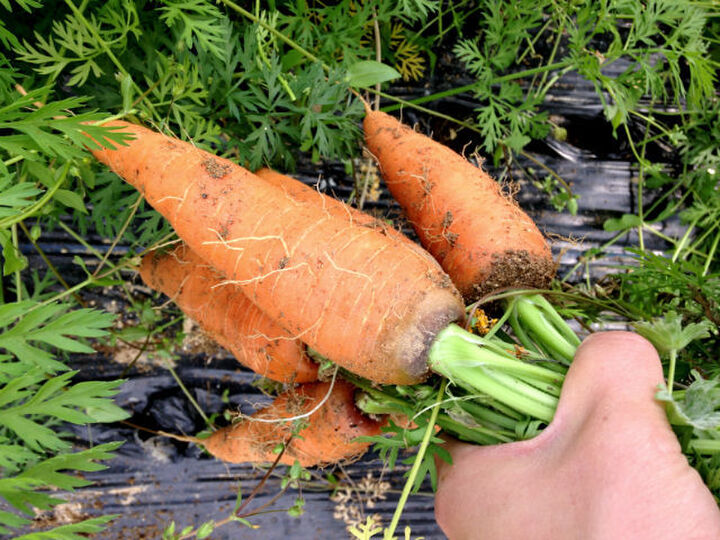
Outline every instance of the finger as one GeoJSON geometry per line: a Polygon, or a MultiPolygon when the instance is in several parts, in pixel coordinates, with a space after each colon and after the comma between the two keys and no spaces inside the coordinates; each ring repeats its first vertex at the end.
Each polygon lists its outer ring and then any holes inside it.
{"type": "Polygon", "coordinates": [[[580,419],[590,414],[601,403],[628,410],[633,410],[635,415],[648,415],[659,420],[664,419],[664,412],[654,396],[663,380],[662,366],[656,351],[650,343],[639,335],[630,332],[612,331],[596,333],[587,338],[578,349],[573,362],[567,374],[553,425],[565,422],[568,417],[580,419]]]}
{"type": "Polygon", "coordinates": [[[440,485],[445,481],[453,465],[459,461],[462,462],[465,455],[470,454],[478,450],[478,446],[471,444],[462,442],[442,432],[439,436],[444,442],[442,447],[450,453],[451,463],[447,462],[436,454],[434,460],[438,475],[438,481],[440,485]]]}

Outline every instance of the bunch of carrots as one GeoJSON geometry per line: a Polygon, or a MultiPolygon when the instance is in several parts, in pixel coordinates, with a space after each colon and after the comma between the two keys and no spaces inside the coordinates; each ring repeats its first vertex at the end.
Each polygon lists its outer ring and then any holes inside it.
{"type": "MultiPolygon", "coordinates": [[[[180,240],[173,248],[145,254],[139,272],[147,285],[166,294],[210,336],[233,353],[239,362],[261,375],[286,384],[288,389],[266,408],[203,439],[192,439],[218,458],[233,462],[273,462],[278,443],[285,444],[281,462],[309,466],[333,463],[360,455],[380,432],[393,408],[378,406],[378,397],[394,398],[378,389],[423,383],[434,371],[465,385],[441,360],[452,347],[466,343],[471,335],[458,326],[466,321],[466,304],[499,289],[547,287],[556,270],[547,242],[534,223],[486,173],[449,149],[416,132],[389,115],[368,109],[364,125],[367,150],[374,156],[391,193],[401,205],[422,243],[421,247],[385,223],[286,176],[265,168],[255,173],[189,144],[128,122],[114,121],[106,124],[135,137],[125,146],[103,147],[94,141],[87,143],[95,157],[139,190],[148,202],[172,224],[180,240]],[[341,370],[330,382],[318,382],[318,368],[308,351],[333,361],[341,370]],[[356,404],[358,385],[364,389],[365,414],[356,404]]],[[[561,382],[558,370],[521,372],[528,387],[561,382]]],[[[446,420],[445,427],[458,436],[479,442],[491,442],[460,427],[446,420]]],[[[497,344],[498,352],[515,364],[527,365],[509,353],[508,345],[497,344]]],[[[516,406],[516,399],[507,404],[496,403],[496,408],[516,406]]],[[[552,415],[543,409],[542,420],[552,415]]]]}

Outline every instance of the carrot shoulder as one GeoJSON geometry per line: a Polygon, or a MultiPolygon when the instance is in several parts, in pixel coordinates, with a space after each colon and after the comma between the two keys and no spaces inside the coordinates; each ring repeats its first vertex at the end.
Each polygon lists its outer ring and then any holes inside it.
{"type": "Polygon", "coordinates": [[[426,249],[433,254],[467,300],[472,301],[489,292],[506,287],[546,287],[554,275],[555,267],[548,244],[530,217],[513,201],[502,193],[499,185],[480,168],[476,167],[452,150],[413,130],[390,115],[377,111],[368,111],[364,123],[366,145],[379,164],[382,175],[393,197],[399,202],[426,249]]]}
{"type": "Polygon", "coordinates": [[[303,383],[317,380],[317,365],[311,361],[305,352],[305,345],[279,326],[248,299],[242,291],[233,285],[223,285],[225,278],[182,243],[170,251],[149,253],[143,257],[140,269],[141,278],[149,287],[162,292],[172,299],[184,313],[196,321],[209,336],[232,353],[240,363],[257,373],[274,380],[286,383],[303,383]]]}
{"type": "Polygon", "coordinates": [[[354,403],[355,388],[347,382],[338,379],[329,395],[330,383],[308,383],[281,394],[267,407],[259,411],[249,418],[215,432],[209,438],[198,441],[214,456],[222,460],[235,463],[248,462],[258,463],[273,462],[278,455],[272,451],[279,443],[288,443],[279,463],[292,464],[297,459],[303,467],[335,463],[357,457],[366,451],[370,443],[353,442],[356,437],[380,434],[382,424],[361,413],[354,403]],[[297,433],[298,437],[291,437],[293,430],[293,420],[282,421],[283,418],[291,418],[307,414],[317,407],[316,411],[304,418],[298,420],[306,425],[297,433]]]}
{"type": "Polygon", "coordinates": [[[127,146],[93,151],[94,155],[135,187],[166,218],[189,247],[241,289],[258,307],[294,336],[300,338],[313,349],[359,375],[381,383],[411,384],[426,378],[428,350],[438,332],[452,322],[465,316],[462,300],[446,274],[415,251],[373,229],[340,218],[314,204],[300,202],[241,167],[185,143],[125,122],[114,122],[137,137],[127,146]]]}

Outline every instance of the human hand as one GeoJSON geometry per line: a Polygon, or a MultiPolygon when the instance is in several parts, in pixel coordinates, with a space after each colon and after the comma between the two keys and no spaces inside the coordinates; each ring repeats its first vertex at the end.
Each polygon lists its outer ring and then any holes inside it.
{"type": "Polygon", "coordinates": [[[435,503],[436,520],[450,539],[553,539],[586,538],[601,539],[720,539],[720,512],[714,499],[697,472],[690,467],[667,420],[662,405],[653,399],[658,385],[664,379],[656,350],[640,336],[627,332],[604,332],[588,337],[578,350],[567,376],[554,420],[539,436],[527,441],[484,447],[451,441],[447,447],[453,457],[453,466],[438,461],[439,486],[435,503]]]}

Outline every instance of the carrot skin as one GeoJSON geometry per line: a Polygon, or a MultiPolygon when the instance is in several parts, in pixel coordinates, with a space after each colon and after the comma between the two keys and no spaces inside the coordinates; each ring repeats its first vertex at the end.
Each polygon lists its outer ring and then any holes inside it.
{"type": "Polygon", "coordinates": [[[364,227],[377,229],[383,234],[402,242],[420,256],[426,259],[434,266],[437,262],[427,251],[407,237],[401,232],[369,214],[351,206],[339,200],[322,193],[296,179],[268,168],[261,168],[254,173],[264,180],[281,189],[296,200],[315,204],[323,208],[332,215],[348,220],[364,227]]]}
{"type": "Polygon", "coordinates": [[[382,175],[392,195],[400,204],[424,246],[440,263],[468,302],[474,301],[486,294],[506,287],[546,287],[554,275],[556,266],[547,242],[530,217],[502,192],[499,184],[480,168],[476,167],[449,148],[413,130],[388,114],[377,111],[368,111],[364,120],[366,146],[379,164],[382,175]]]}
{"type": "Polygon", "coordinates": [[[270,405],[256,413],[250,418],[214,432],[210,437],[199,441],[210,454],[224,461],[236,463],[248,462],[257,463],[273,462],[278,455],[272,451],[278,444],[290,441],[279,463],[290,465],[296,460],[306,467],[335,463],[357,457],[367,450],[371,443],[352,442],[356,437],[377,435],[381,433],[382,422],[373,420],[359,411],[354,402],[355,386],[338,379],[327,399],[311,416],[299,420],[307,425],[299,431],[299,437],[291,438],[294,422],[259,422],[252,419],[274,420],[294,417],[310,412],[327,396],[331,383],[323,382],[305,384],[279,395],[270,405]]]}
{"type": "Polygon", "coordinates": [[[188,246],[240,288],[266,314],[313,349],[356,374],[380,383],[411,384],[424,380],[428,374],[427,353],[437,333],[453,321],[464,318],[464,308],[461,297],[444,272],[408,246],[377,231],[334,216],[313,204],[303,203],[237,165],[185,143],[125,122],[112,122],[123,126],[137,137],[128,146],[92,151],[95,156],[138,189],[155,209],[165,216],[188,246]]]}
{"type": "Polygon", "coordinates": [[[273,380],[285,383],[303,383],[317,380],[318,367],[306,354],[305,345],[282,328],[250,301],[240,289],[231,285],[223,285],[225,278],[192,251],[185,244],[180,244],[170,251],[164,252],[153,251],[144,256],[139,270],[143,281],[151,288],[162,292],[172,299],[184,313],[196,321],[205,332],[219,344],[231,352],[240,363],[257,373],[273,380]]]}

